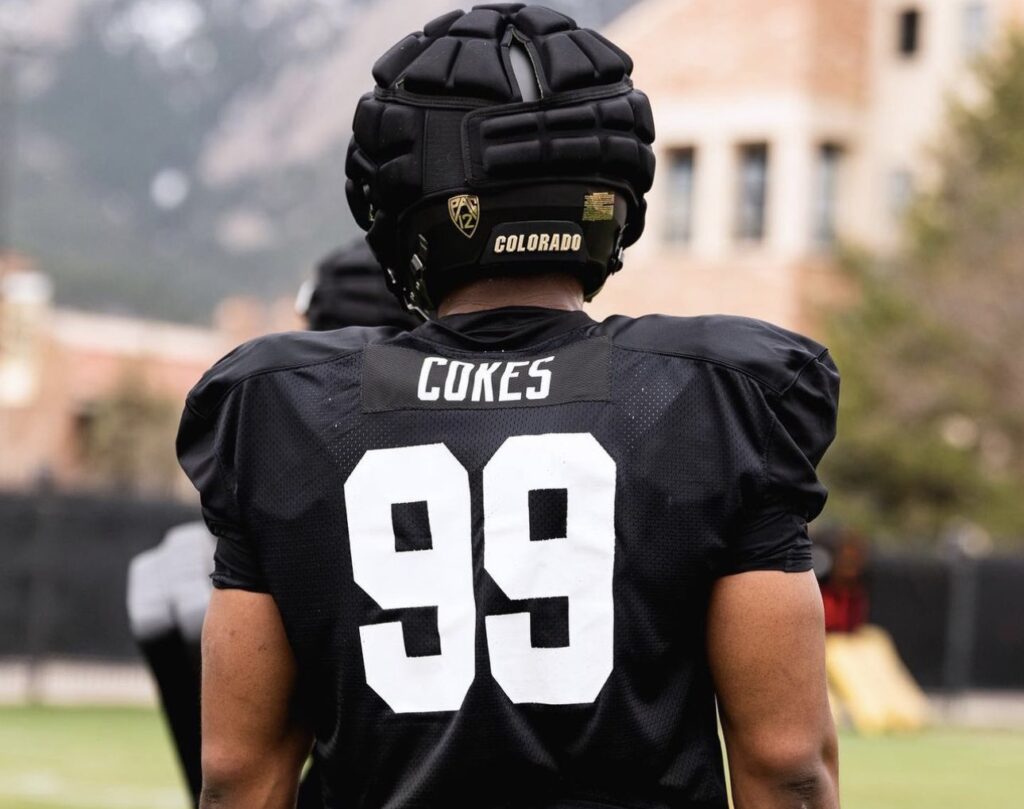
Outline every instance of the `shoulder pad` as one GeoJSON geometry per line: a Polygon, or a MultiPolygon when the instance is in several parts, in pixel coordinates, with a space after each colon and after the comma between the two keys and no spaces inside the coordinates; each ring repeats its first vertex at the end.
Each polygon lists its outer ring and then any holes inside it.
{"type": "Polygon", "coordinates": [[[234,388],[252,377],[329,362],[361,350],[368,344],[381,342],[403,333],[400,329],[385,327],[350,327],[334,331],[322,332],[290,332],[268,335],[244,343],[219,361],[204,375],[188,395],[187,404],[192,411],[205,418],[210,416],[234,388]]]}
{"type": "Polygon", "coordinates": [[[728,367],[752,378],[768,391],[782,395],[797,379],[804,368],[827,351],[825,347],[806,337],[766,322],[748,318],[720,315],[693,317],[675,317],[660,315],[651,315],[635,319],[618,316],[607,319],[601,327],[617,346],[630,350],[684,357],[728,367]]]}

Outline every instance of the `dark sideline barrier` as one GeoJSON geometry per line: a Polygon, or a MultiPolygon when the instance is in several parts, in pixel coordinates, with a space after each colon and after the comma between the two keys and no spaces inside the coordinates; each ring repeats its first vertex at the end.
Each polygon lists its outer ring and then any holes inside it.
{"type": "MultiPolygon", "coordinates": [[[[198,508],[175,503],[56,493],[43,490],[28,494],[0,493],[0,655],[23,658],[74,657],[118,661],[137,659],[137,653],[129,632],[125,609],[126,570],[131,557],[157,543],[171,526],[198,519],[198,508]]],[[[987,689],[1024,689],[1024,555],[971,558],[875,553],[868,571],[871,621],[890,631],[906,664],[923,687],[934,690],[987,689]]]]}

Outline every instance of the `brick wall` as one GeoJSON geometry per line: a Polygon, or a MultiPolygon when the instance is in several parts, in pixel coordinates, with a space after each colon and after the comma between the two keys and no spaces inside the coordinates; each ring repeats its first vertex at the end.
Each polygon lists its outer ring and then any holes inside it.
{"type": "Polygon", "coordinates": [[[634,77],[639,87],[651,92],[685,94],[690,98],[794,90],[846,100],[860,100],[865,93],[870,0],[658,0],[652,0],[633,9],[608,30],[611,38],[639,58],[634,77]]]}

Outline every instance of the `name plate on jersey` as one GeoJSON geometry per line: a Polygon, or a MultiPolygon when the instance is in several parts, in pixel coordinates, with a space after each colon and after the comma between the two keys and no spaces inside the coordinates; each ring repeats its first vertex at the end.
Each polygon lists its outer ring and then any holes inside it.
{"type": "Polygon", "coordinates": [[[417,409],[492,409],[546,406],[588,401],[607,401],[610,395],[609,343],[602,338],[570,344],[531,356],[488,354],[453,357],[394,346],[370,346],[365,350],[362,378],[362,403],[364,412],[417,409]]]}

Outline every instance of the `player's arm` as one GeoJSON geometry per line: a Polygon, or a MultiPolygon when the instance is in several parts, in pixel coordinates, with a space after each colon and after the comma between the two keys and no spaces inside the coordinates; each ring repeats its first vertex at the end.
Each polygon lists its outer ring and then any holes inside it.
{"type": "Polygon", "coordinates": [[[271,595],[234,589],[214,590],[203,633],[202,740],[203,786],[200,809],[285,809],[294,807],[300,775],[311,745],[311,732],[297,720],[294,705],[296,666],[276,605],[271,595]]]}
{"type": "Polygon", "coordinates": [[[712,594],[708,620],[709,658],[716,687],[736,809],[834,809],[839,806],[837,739],[827,697],[824,655],[824,619],[820,592],[812,572],[753,571],[718,579],[712,594]]]}

